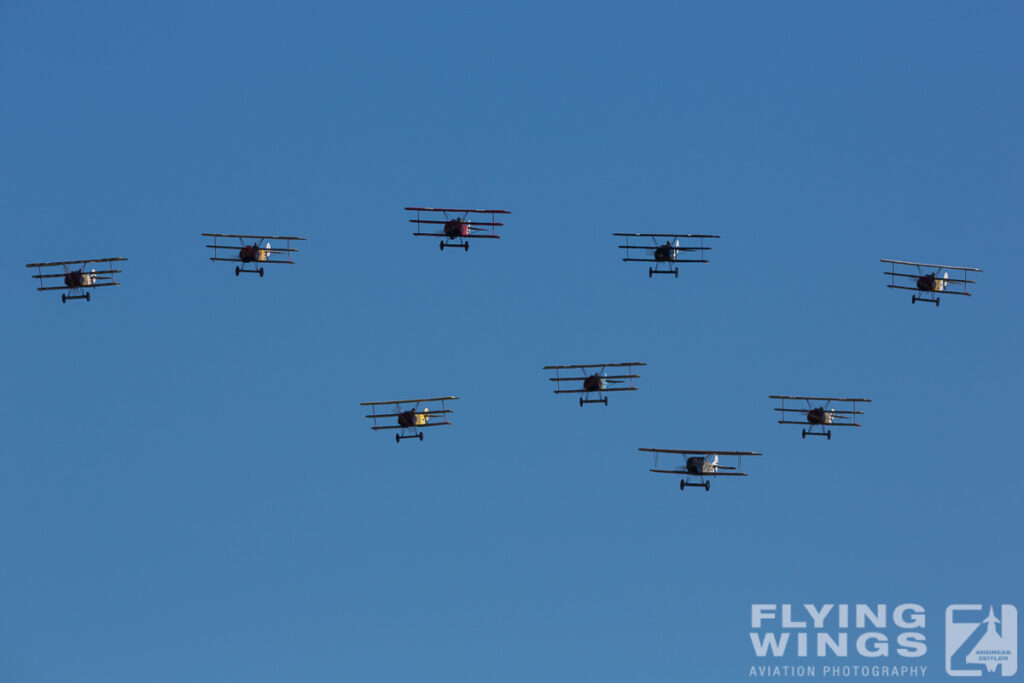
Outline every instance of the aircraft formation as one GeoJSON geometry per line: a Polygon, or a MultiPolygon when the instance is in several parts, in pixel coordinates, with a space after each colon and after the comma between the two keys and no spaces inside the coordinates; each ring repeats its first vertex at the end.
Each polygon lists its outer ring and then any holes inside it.
{"type": "MultiPolygon", "coordinates": [[[[510,211],[499,209],[460,209],[404,207],[416,216],[408,220],[416,226],[415,236],[439,238],[439,250],[462,248],[467,254],[472,239],[501,239],[497,231],[510,211]]],[[[609,393],[637,391],[638,368],[648,364],[634,361],[579,364],[547,365],[541,369],[550,372],[555,394],[578,394],[578,405],[598,404],[609,405],[609,393]]],[[[709,263],[707,240],[718,239],[719,235],[663,233],[612,233],[623,240],[617,248],[625,250],[624,262],[649,262],[648,277],[661,273],[678,278],[680,263],[709,263]]],[[[654,454],[651,472],[680,476],[680,491],[694,487],[710,489],[710,478],[748,476],[741,469],[742,458],[763,455],[753,451],[674,449],[640,447],[637,451],[654,454]],[[681,461],[664,467],[658,463],[665,455],[681,461]],[[735,466],[722,463],[721,458],[735,458],[735,466]]],[[[833,427],[861,427],[862,404],[870,403],[870,399],[771,394],[768,398],[779,401],[780,425],[801,425],[801,437],[822,436],[830,442],[833,427]]],[[[36,271],[39,291],[61,291],[61,303],[79,300],[91,301],[92,289],[121,285],[117,279],[124,256],[25,264],[36,271]]],[[[235,277],[247,272],[263,278],[266,264],[293,264],[298,248],[291,245],[306,239],[298,236],[285,236],[201,233],[212,240],[210,261],[235,263],[235,277]]],[[[424,428],[451,425],[449,404],[459,397],[448,396],[360,402],[368,408],[373,430],[394,430],[395,441],[424,438],[424,428]]],[[[941,295],[970,296],[968,273],[982,272],[979,268],[879,259],[888,266],[889,288],[912,291],[911,303],[924,302],[939,305],[941,295]]]]}

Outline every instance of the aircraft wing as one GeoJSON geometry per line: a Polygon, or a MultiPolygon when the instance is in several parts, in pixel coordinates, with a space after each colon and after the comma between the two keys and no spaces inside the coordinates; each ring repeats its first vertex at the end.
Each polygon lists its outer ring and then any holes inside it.
{"type": "Polygon", "coordinates": [[[710,455],[743,456],[759,456],[763,454],[757,452],[733,451],[716,450],[714,451],[706,450],[687,450],[669,449],[647,448],[638,448],[638,451],[658,453],[664,453],[686,455],[710,455]]]}
{"type": "Polygon", "coordinates": [[[721,236],[706,234],[673,234],[651,233],[613,233],[613,236],[632,237],[672,238],[691,238],[695,239],[712,238],[718,238],[721,236]]]}
{"type": "Polygon", "coordinates": [[[492,209],[469,209],[447,208],[412,207],[405,207],[405,211],[434,212],[438,212],[460,214],[476,213],[483,214],[510,214],[511,212],[506,210],[492,209]]]}
{"type": "Polygon", "coordinates": [[[63,261],[54,262],[34,263],[26,264],[26,267],[34,267],[38,268],[67,265],[75,265],[91,263],[107,263],[119,261],[125,261],[128,259],[121,257],[109,257],[111,258],[90,259],[63,261]]]}
{"type": "Polygon", "coordinates": [[[619,367],[626,367],[643,366],[648,365],[644,362],[625,362],[623,363],[607,363],[587,364],[565,365],[553,365],[545,366],[541,369],[557,369],[577,369],[596,368],[619,367]]]}
{"type": "Polygon", "coordinates": [[[445,397],[425,398],[420,398],[396,400],[368,402],[361,402],[360,405],[368,406],[383,405],[394,405],[410,403],[439,402],[439,401],[458,400],[458,397],[452,396],[443,396],[445,397]]]}
{"type": "Polygon", "coordinates": [[[638,387],[608,387],[601,389],[588,390],[580,389],[557,389],[552,392],[556,394],[573,393],[604,393],[622,391],[633,391],[638,390],[638,387]]]}
{"type": "MultiPolygon", "coordinates": [[[[494,234],[467,234],[465,235],[458,235],[457,238],[492,238],[497,239],[501,236],[494,234]]],[[[429,236],[434,237],[447,238],[448,235],[441,233],[434,233],[414,232],[413,236],[429,236]]]]}
{"type": "Polygon", "coordinates": [[[261,240],[274,240],[297,241],[304,241],[305,238],[294,236],[282,236],[262,235],[240,234],[203,233],[201,233],[202,236],[246,239],[261,240]]]}
{"type": "MultiPolygon", "coordinates": [[[[887,259],[880,259],[880,262],[896,265],[903,265],[928,268],[956,270],[974,272],[984,272],[980,269],[971,267],[930,264],[904,261],[887,259]]],[[[892,272],[888,272],[884,274],[892,274],[892,272]]]]}
{"type": "Polygon", "coordinates": [[[663,469],[650,469],[649,471],[657,473],[665,473],[683,476],[699,476],[703,477],[722,476],[748,476],[748,473],[738,472],[709,472],[693,473],[683,469],[671,469],[667,470],[663,469]]]}

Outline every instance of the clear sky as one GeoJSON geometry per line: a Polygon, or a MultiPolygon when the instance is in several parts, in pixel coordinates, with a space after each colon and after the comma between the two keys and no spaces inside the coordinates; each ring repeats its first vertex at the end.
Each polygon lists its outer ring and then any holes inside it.
{"type": "Polygon", "coordinates": [[[1022,7],[1015,3],[609,3],[7,2],[0,4],[0,230],[3,236],[3,390],[0,394],[0,679],[13,682],[741,680],[754,660],[749,638],[750,603],[920,603],[929,610],[928,667],[942,669],[942,610],[955,601],[1021,605],[1021,358],[1022,7]],[[511,209],[501,240],[441,254],[435,240],[412,237],[404,205],[464,205],[511,209]],[[650,473],[640,447],[758,450],[764,457],[743,462],[751,476],[680,495],[675,478],[650,473]],[[709,265],[684,266],[676,278],[647,279],[645,264],[622,264],[613,231],[719,233],[709,265]],[[584,409],[551,391],[544,364],[645,360],[639,391],[584,409]],[[862,428],[802,442],[797,428],[775,424],[773,392],[869,396],[862,428]],[[201,231],[305,235],[295,266],[268,267],[265,278],[235,278],[230,265],[209,263],[201,231]],[[879,257],[980,266],[974,297],[946,297],[938,309],[886,288],[879,257]],[[25,262],[125,255],[123,286],[62,306],[57,293],[37,293],[25,262]],[[405,444],[370,430],[360,400],[458,394],[452,425],[405,444]]]}

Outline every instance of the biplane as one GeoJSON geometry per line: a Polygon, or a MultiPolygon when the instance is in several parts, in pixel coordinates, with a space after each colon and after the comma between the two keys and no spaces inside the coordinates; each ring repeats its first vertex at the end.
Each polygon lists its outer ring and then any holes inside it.
{"type": "Polygon", "coordinates": [[[37,268],[37,274],[30,276],[41,281],[37,291],[68,290],[66,294],[62,293],[61,297],[62,301],[83,299],[87,301],[91,301],[90,289],[94,288],[121,285],[114,279],[114,275],[122,271],[113,267],[114,262],[122,262],[128,259],[120,257],[26,264],[27,268],[37,268]],[[95,269],[85,270],[85,265],[92,263],[106,264],[108,268],[100,270],[95,269]],[[45,286],[45,282],[53,278],[62,278],[63,285],[45,286]],[[45,268],[62,267],[62,272],[42,272],[45,268]]]}
{"type": "Polygon", "coordinates": [[[831,426],[844,426],[861,427],[856,418],[864,412],[857,409],[857,404],[871,402],[870,399],[858,398],[814,397],[773,395],[768,398],[781,400],[781,406],[773,410],[782,413],[782,419],[778,420],[779,424],[795,424],[808,426],[802,432],[802,438],[811,435],[826,436],[827,440],[831,440],[831,426]],[[786,407],[786,400],[806,402],[806,407],[786,407]],[[830,408],[833,402],[850,405],[840,409],[830,408]],[[802,415],[803,419],[789,419],[802,415]]]}
{"type": "Polygon", "coordinates": [[[881,262],[890,264],[890,270],[883,273],[891,277],[891,283],[887,285],[890,289],[902,289],[916,292],[912,297],[912,304],[918,301],[934,303],[938,307],[940,294],[950,294],[968,296],[967,285],[976,282],[967,278],[967,272],[983,272],[980,268],[927,264],[886,259],[880,259],[881,262]],[[914,279],[914,287],[897,284],[896,277],[914,279]],[[915,272],[899,272],[896,266],[914,267],[915,272]],[[959,271],[960,277],[950,277],[948,270],[959,271]],[[962,285],[964,290],[950,289],[950,285],[962,285]],[[939,271],[945,271],[940,277],[939,271]]]}
{"type": "Polygon", "coordinates": [[[681,475],[680,490],[684,492],[687,487],[702,487],[709,492],[710,484],[709,477],[730,476],[747,476],[747,473],[739,471],[743,456],[761,456],[759,452],[726,451],[682,450],[647,448],[639,448],[638,451],[654,453],[654,466],[648,470],[652,472],[681,475]],[[659,454],[688,455],[683,466],[669,469],[660,469],[658,465],[659,454]],[[720,456],[737,457],[737,466],[728,466],[719,464],[720,456]]]}
{"type": "Polygon", "coordinates": [[[396,443],[400,443],[404,439],[417,438],[422,442],[423,436],[422,429],[428,427],[450,425],[447,416],[453,412],[444,405],[446,401],[458,400],[454,395],[443,397],[408,399],[387,401],[363,402],[359,405],[371,407],[371,414],[364,416],[373,420],[372,430],[384,430],[391,429],[400,430],[395,436],[396,443]],[[379,413],[375,412],[378,406],[393,406],[395,412],[379,413]],[[439,402],[440,408],[432,411],[426,407],[421,410],[419,404],[434,404],[439,402]],[[395,424],[378,424],[377,419],[396,418],[395,424]]]}
{"type": "Polygon", "coordinates": [[[242,263],[234,268],[236,277],[243,273],[253,273],[263,277],[264,272],[263,264],[294,264],[291,255],[299,250],[290,246],[292,241],[302,241],[306,238],[291,236],[245,235],[232,234],[202,233],[202,236],[213,237],[213,243],[205,246],[214,249],[214,255],[209,260],[242,263]],[[286,247],[272,247],[269,240],[284,241],[286,247]],[[237,239],[239,244],[225,243],[218,243],[218,238],[229,240],[237,239]],[[251,244],[246,240],[254,240],[251,244]]]}
{"type": "Polygon", "coordinates": [[[455,209],[412,207],[405,207],[405,211],[416,211],[416,218],[408,220],[417,225],[417,231],[412,234],[416,236],[440,237],[440,248],[442,252],[447,247],[463,248],[468,253],[469,239],[500,239],[495,229],[505,224],[496,220],[497,215],[508,215],[511,211],[492,209],[455,209]],[[479,214],[489,216],[489,220],[474,220],[469,214],[479,214]],[[421,213],[427,213],[431,215],[441,214],[441,218],[421,218],[421,213]],[[430,228],[419,227],[433,225],[443,226],[432,232],[427,232],[430,228]]]}
{"type": "Polygon", "coordinates": [[[614,236],[625,237],[625,244],[620,244],[618,248],[627,250],[623,262],[654,262],[654,266],[649,268],[649,279],[655,274],[673,274],[677,279],[679,270],[677,265],[674,269],[671,264],[686,263],[710,263],[704,254],[712,248],[704,245],[704,239],[718,239],[719,235],[662,234],[640,233],[613,233],[614,236]],[[691,258],[680,258],[680,254],[688,255],[693,254],[691,258]],[[634,238],[634,243],[630,243],[630,238],[634,238]],[[636,244],[637,240],[645,244],[636,244]],[[651,244],[646,244],[649,238],[651,244]],[[664,244],[659,241],[665,239],[664,244]],[[681,244],[681,240],[687,241],[681,244]]]}
{"type": "Polygon", "coordinates": [[[544,366],[544,370],[555,370],[555,376],[548,379],[556,383],[555,394],[575,393],[582,394],[579,399],[580,407],[589,403],[603,403],[607,406],[608,398],[604,393],[619,391],[634,391],[638,389],[633,385],[632,380],[640,377],[632,372],[632,368],[647,365],[641,362],[584,364],[580,365],[558,365],[544,366]],[[625,374],[606,374],[607,368],[626,368],[625,374]],[[568,376],[560,373],[564,370],[580,370],[568,376]],[[563,388],[577,383],[579,388],[563,388]],[[591,398],[591,394],[596,394],[597,398],[591,398]],[[629,386],[610,386],[627,384],[629,386]]]}

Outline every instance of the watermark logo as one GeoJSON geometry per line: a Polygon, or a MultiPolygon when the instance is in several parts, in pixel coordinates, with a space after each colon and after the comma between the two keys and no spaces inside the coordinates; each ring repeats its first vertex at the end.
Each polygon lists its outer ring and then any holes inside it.
{"type": "Polygon", "coordinates": [[[980,605],[960,604],[949,606],[946,611],[946,672],[952,676],[980,676],[997,673],[1004,677],[1013,676],[1017,670],[1017,650],[1018,646],[1017,629],[1018,615],[1014,605],[980,605]]]}

